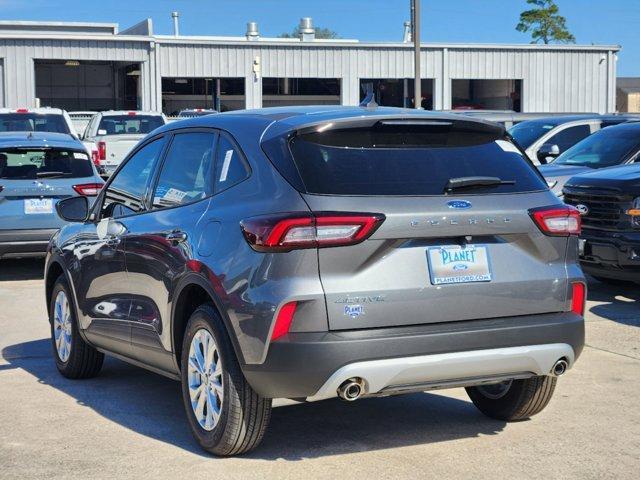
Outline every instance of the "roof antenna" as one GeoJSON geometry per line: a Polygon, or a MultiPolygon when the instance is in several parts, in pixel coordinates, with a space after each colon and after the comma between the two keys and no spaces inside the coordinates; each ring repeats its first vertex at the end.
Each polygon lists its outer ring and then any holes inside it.
{"type": "Polygon", "coordinates": [[[378,105],[375,100],[375,95],[373,91],[373,82],[365,83],[366,93],[365,97],[362,101],[359,106],[364,108],[371,109],[375,109],[378,105]]]}

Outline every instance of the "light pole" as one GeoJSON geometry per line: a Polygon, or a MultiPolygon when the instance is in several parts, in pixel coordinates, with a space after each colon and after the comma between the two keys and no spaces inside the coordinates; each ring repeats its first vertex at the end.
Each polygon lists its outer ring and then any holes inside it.
{"type": "Polygon", "coordinates": [[[420,55],[420,0],[410,0],[411,8],[411,13],[412,35],[414,46],[414,108],[418,109],[422,109],[421,78],[420,55]]]}

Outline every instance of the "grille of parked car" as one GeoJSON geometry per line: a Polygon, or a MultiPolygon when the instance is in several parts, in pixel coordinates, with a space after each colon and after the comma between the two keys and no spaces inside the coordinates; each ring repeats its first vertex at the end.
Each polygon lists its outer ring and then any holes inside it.
{"type": "Polygon", "coordinates": [[[583,227],[590,228],[608,230],[623,230],[631,228],[630,217],[625,213],[632,205],[633,199],[633,195],[628,195],[618,192],[603,190],[583,189],[572,187],[565,187],[564,194],[564,202],[577,207],[581,211],[583,227]]]}

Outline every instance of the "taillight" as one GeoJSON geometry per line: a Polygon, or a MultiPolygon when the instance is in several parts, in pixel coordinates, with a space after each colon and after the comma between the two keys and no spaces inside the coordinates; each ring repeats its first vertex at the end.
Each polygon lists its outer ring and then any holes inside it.
{"type": "Polygon", "coordinates": [[[79,194],[85,196],[97,196],[104,184],[98,183],[90,183],[86,184],[73,185],[72,188],[79,194]]]}
{"type": "Polygon", "coordinates": [[[573,234],[578,235],[581,231],[581,218],[579,212],[575,207],[567,205],[556,206],[537,208],[528,211],[530,215],[542,232],[551,236],[568,236],[573,234]]]}
{"type": "Polygon", "coordinates": [[[16,113],[29,113],[29,110],[24,108],[19,108],[21,109],[16,109],[16,113]]]}
{"type": "Polygon", "coordinates": [[[297,305],[297,302],[293,301],[286,304],[281,307],[277,315],[275,325],[272,332],[271,341],[275,340],[285,335],[289,332],[293,319],[297,305]]]}
{"type": "Polygon", "coordinates": [[[100,165],[99,153],[97,149],[92,149],[91,154],[91,159],[95,166],[99,167],[100,165]]]}
{"type": "Polygon", "coordinates": [[[106,144],[104,141],[100,141],[97,143],[98,151],[98,159],[101,160],[106,160],[106,144]]]}
{"type": "Polygon", "coordinates": [[[572,283],[572,312],[577,314],[581,316],[584,316],[586,297],[586,285],[581,282],[572,283]]]}
{"type": "Polygon", "coordinates": [[[245,238],[252,248],[258,251],[288,251],[296,249],[352,245],[363,241],[374,233],[386,217],[381,214],[320,213],[315,215],[308,214],[296,215],[297,214],[258,217],[242,220],[241,227],[245,238]]]}

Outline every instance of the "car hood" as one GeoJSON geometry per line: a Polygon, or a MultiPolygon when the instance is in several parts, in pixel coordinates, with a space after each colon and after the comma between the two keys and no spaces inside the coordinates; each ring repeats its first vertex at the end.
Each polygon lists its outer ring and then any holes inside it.
{"type": "Polygon", "coordinates": [[[541,173],[545,178],[560,177],[571,177],[575,175],[587,172],[591,172],[594,170],[590,168],[582,166],[575,166],[555,165],[551,164],[549,165],[543,165],[538,167],[541,173]]]}
{"type": "Polygon", "coordinates": [[[582,187],[582,186],[605,187],[619,189],[625,192],[635,194],[640,194],[640,164],[633,164],[631,165],[617,166],[584,173],[573,177],[567,182],[567,186],[582,187]]]}

